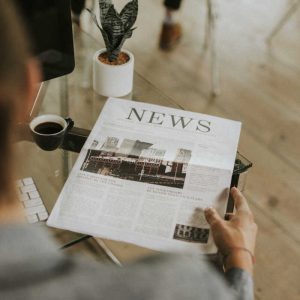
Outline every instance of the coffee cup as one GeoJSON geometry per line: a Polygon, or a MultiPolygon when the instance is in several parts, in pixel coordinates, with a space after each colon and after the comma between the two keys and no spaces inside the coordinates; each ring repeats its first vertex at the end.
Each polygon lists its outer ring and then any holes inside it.
{"type": "Polygon", "coordinates": [[[31,133],[36,144],[42,149],[47,151],[51,151],[56,149],[63,143],[66,133],[73,127],[74,123],[72,119],[68,118],[65,119],[57,115],[48,114],[46,115],[41,115],[35,118],[31,121],[29,125],[31,133]]]}

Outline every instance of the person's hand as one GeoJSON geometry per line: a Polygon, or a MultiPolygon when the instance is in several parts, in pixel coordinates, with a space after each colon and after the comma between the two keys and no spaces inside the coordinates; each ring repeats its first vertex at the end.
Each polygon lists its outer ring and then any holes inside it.
{"type": "Polygon", "coordinates": [[[205,216],[207,221],[210,225],[214,240],[219,250],[225,258],[225,270],[235,267],[241,268],[252,273],[253,265],[253,260],[256,240],[257,226],[253,219],[253,215],[247,203],[247,201],[240,191],[236,188],[231,188],[231,194],[235,203],[236,213],[230,215],[230,220],[228,221],[223,220],[214,208],[207,208],[205,211],[205,216]]]}

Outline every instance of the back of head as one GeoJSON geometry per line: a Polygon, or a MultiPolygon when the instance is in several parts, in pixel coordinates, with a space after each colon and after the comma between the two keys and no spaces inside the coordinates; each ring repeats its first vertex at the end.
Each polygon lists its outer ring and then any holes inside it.
{"type": "Polygon", "coordinates": [[[26,79],[27,65],[29,57],[28,39],[23,28],[19,17],[13,5],[13,1],[0,0],[0,206],[5,201],[11,201],[11,195],[13,190],[12,185],[12,170],[11,172],[12,154],[11,143],[13,126],[16,122],[16,117],[23,104],[22,101],[22,94],[26,89],[26,79]]]}

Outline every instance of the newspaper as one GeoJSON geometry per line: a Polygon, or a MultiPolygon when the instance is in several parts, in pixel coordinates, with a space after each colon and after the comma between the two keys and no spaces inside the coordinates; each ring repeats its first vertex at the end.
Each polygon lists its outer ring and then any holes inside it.
{"type": "Polygon", "coordinates": [[[131,243],[159,251],[175,252],[180,251],[201,251],[205,253],[215,253],[216,249],[207,223],[204,216],[204,208],[214,206],[222,216],[225,213],[240,131],[241,123],[212,116],[139,102],[110,98],[106,103],[73,168],[47,223],[47,225],[104,238],[131,243]]]}

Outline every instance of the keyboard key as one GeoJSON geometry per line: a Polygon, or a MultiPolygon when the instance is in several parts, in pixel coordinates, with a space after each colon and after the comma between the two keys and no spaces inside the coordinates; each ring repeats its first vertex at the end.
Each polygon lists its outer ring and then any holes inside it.
{"type": "Polygon", "coordinates": [[[40,195],[32,178],[30,177],[16,181],[17,189],[20,201],[22,202],[25,209],[26,217],[27,222],[32,224],[47,220],[49,216],[47,211],[44,205],[40,195]]]}
{"type": "Polygon", "coordinates": [[[44,213],[38,213],[38,216],[40,221],[44,221],[47,220],[48,216],[48,213],[46,212],[42,212],[44,213]]]}
{"type": "Polygon", "coordinates": [[[30,184],[32,185],[28,185],[21,187],[21,191],[22,193],[26,193],[36,191],[36,188],[34,184],[30,184]]]}
{"type": "Polygon", "coordinates": [[[29,197],[32,199],[39,198],[40,196],[38,192],[36,191],[32,191],[34,192],[29,192],[29,197]]]}
{"type": "Polygon", "coordinates": [[[21,201],[25,201],[29,200],[29,197],[27,193],[23,194],[19,194],[20,199],[21,201]]]}
{"type": "Polygon", "coordinates": [[[26,178],[24,178],[23,181],[24,185],[30,185],[34,184],[33,179],[30,177],[26,178]]]}
{"type": "Polygon", "coordinates": [[[26,217],[28,222],[30,223],[34,223],[38,222],[38,218],[37,215],[33,214],[34,215],[27,215],[27,217],[26,217]]]}
{"type": "Polygon", "coordinates": [[[45,205],[38,205],[40,206],[28,207],[26,209],[26,213],[29,215],[37,213],[46,212],[46,210],[44,206],[45,205]]]}
{"type": "Polygon", "coordinates": [[[43,203],[41,199],[40,198],[36,198],[36,199],[24,201],[24,204],[25,208],[33,207],[41,205],[43,205],[43,203]]]}

